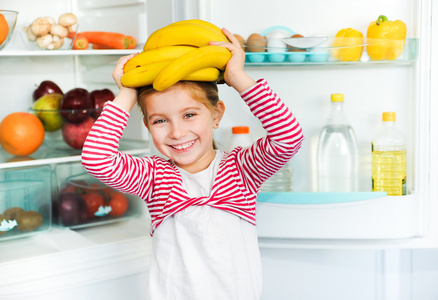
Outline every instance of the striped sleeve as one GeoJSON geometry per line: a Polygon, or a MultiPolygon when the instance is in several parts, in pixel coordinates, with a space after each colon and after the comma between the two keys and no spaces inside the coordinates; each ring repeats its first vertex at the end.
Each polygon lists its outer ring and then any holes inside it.
{"type": "Polygon", "coordinates": [[[241,94],[242,99],[246,102],[251,111],[261,122],[263,127],[267,132],[266,137],[260,139],[253,144],[252,147],[236,152],[237,165],[241,166],[241,172],[247,180],[247,184],[254,190],[259,188],[261,184],[283,167],[299,150],[304,139],[301,127],[299,123],[291,111],[272,89],[268,85],[267,81],[263,79],[257,82],[257,84],[241,94]]]}
{"type": "Polygon", "coordinates": [[[94,124],[88,135],[82,150],[82,164],[87,172],[104,183],[123,192],[134,194],[145,199],[151,191],[151,184],[153,178],[154,162],[151,158],[144,158],[134,157],[125,153],[118,151],[119,141],[127,124],[129,113],[125,111],[115,104],[111,102],[107,102],[100,116],[94,124]]]}

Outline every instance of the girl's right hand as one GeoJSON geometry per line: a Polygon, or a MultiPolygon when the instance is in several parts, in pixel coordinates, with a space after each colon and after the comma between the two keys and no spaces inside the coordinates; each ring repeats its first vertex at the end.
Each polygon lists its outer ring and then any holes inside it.
{"type": "Polygon", "coordinates": [[[124,73],[124,65],[132,58],[138,54],[139,53],[135,54],[131,54],[126,56],[121,57],[116,64],[115,68],[112,73],[112,76],[117,85],[119,89],[125,88],[121,83],[121,78],[124,73]]]}

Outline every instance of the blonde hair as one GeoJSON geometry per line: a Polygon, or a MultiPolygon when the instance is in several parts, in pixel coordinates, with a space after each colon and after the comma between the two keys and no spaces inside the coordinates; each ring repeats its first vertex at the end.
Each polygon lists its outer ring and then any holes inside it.
{"type": "MultiPolygon", "coordinates": [[[[203,104],[213,113],[217,110],[217,105],[219,101],[217,82],[189,81],[180,81],[167,89],[172,89],[176,87],[180,87],[184,90],[188,92],[191,97],[195,100],[203,104]]],[[[160,92],[154,89],[152,85],[148,85],[143,87],[137,88],[137,104],[140,108],[146,121],[147,114],[145,101],[147,97],[160,92]]],[[[213,139],[213,149],[218,149],[215,143],[213,139]]]]}

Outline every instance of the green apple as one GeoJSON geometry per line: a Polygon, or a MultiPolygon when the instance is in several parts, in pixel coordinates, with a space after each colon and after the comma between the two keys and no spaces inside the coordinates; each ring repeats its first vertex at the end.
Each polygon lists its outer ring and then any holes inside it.
{"type": "Polygon", "coordinates": [[[40,119],[43,124],[45,131],[52,132],[57,130],[61,128],[63,124],[63,119],[61,115],[59,110],[61,106],[61,102],[63,95],[54,93],[52,94],[46,94],[39,98],[34,103],[32,107],[33,113],[40,119]]]}

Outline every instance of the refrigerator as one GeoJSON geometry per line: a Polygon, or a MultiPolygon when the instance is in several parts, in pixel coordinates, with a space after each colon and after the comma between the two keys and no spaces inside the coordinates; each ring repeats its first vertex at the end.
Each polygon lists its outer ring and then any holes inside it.
{"type": "MultiPolygon", "coordinates": [[[[331,59],[323,60],[246,62],[245,69],[254,79],[264,78],[292,111],[302,126],[305,139],[301,149],[291,162],[293,170],[293,191],[284,193],[260,193],[257,206],[257,226],[264,276],[263,299],[332,299],[419,300],[438,299],[438,289],[434,283],[438,277],[438,234],[437,161],[438,111],[438,61],[435,55],[438,49],[438,6],[434,0],[377,1],[317,0],[306,1],[264,0],[243,1],[227,0],[94,0],[70,0],[12,1],[0,0],[0,8],[19,11],[17,24],[10,44],[0,51],[1,119],[14,111],[27,111],[32,104],[32,92],[42,80],[53,80],[65,91],[78,87],[90,90],[106,88],[118,93],[110,73],[120,56],[140,52],[148,36],[154,31],[175,21],[197,18],[209,21],[245,38],[254,33],[261,34],[274,27],[287,28],[306,37],[334,37],[341,28],[355,28],[366,36],[367,26],[380,15],[385,15],[391,20],[402,20],[407,26],[407,39],[402,57],[393,61],[370,61],[365,54],[358,62],[342,62],[331,59]],[[317,189],[316,152],[319,134],[329,114],[330,96],[334,93],[344,93],[346,114],[357,136],[360,161],[360,192],[341,194],[320,193],[317,189]],[[78,17],[80,31],[97,30],[129,33],[138,40],[136,49],[116,50],[41,50],[30,48],[21,29],[40,16],[56,17],[65,12],[74,12],[78,17]],[[381,122],[383,111],[396,111],[397,125],[405,134],[407,149],[407,196],[389,196],[371,191],[371,140],[381,122]]],[[[61,228],[54,225],[46,232],[33,236],[0,242],[0,299],[146,299],[151,242],[147,209],[142,203],[140,216],[125,221],[78,229],[61,228]]],[[[230,141],[232,126],[249,126],[252,140],[264,136],[265,132],[235,91],[224,84],[219,86],[219,94],[227,108],[219,129],[215,133],[216,143],[225,149],[230,141]]],[[[8,162],[10,155],[0,150],[0,169],[11,173],[23,167],[49,166],[53,171],[60,165],[79,163],[79,154],[70,155],[54,152],[38,152],[33,160],[8,162]]],[[[126,150],[136,156],[149,153],[147,129],[143,127],[141,113],[136,109],[132,112],[124,137],[140,142],[129,146],[126,150]]],[[[330,47],[317,47],[317,50],[330,51],[330,47]]]]}

